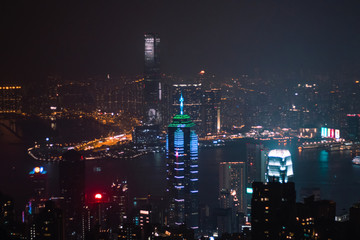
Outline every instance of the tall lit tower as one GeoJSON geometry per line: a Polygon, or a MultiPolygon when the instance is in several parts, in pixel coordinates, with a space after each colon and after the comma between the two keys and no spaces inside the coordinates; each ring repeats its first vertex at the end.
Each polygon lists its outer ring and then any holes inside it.
{"type": "Polygon", "coordinates": [[[148,33],[143,37],[145,38],[144,61],[144,94],[143,94],[145,106],[144,107],[144,120],[146,123],[157,124],[161,124],[162,120],[161,104],[162,96],[162,86],[160,81],[161,77],[160,72],[160,39],[158,35],[153,33],[148,33]]]}
{"type": "Polygon", "coordinates": [[[268,156],[267,177],[267,181],[277,181],[281,183],[287,183],[290,177],[290,179],[294,176],[293,169],[291,155],[289,151],[290,150],[282,149],[274,149],[269,152],[268,156]]]}
{"type": "Polygon", "coordinates": [[[198,136],[192,128],[196,125],[190,120],[190,116],[183,114],[183,102],[184,100],[181,94],[180,101],[180,114],[174,116],[173,121],[168,127],[168,132],[166,144],[167,164],[167,193],[169,204],[169,213],[168,224],[173,226],[185,224],[186,226],[195,230],[198,229],[199,220],[198,205],[198,136]]]}

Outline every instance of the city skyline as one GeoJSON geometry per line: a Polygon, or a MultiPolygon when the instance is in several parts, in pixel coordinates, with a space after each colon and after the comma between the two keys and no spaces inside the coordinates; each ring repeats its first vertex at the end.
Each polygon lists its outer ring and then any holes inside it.
{"type": "Polygon", "coordinates": [[[72,239],[76,240],[107,239],[240,239],[244,240],[271,239],[345,239],[354,234],[360,236],[356,226],[360,224],[360,160],[360,29],[360,1],[266,1],[230,0],[223,2],[210,0],[188,1],[142,0],[99,3],[31,2],[13,2],[0,6],[3,52],[0,67],[0,160],[0,239],[72,239]]]}
{"type": "Polygon", "coordinates": [[[204,69],[220,75],[236,75],[246,72],[252,72],[256,68],[273,72],[306,71],[310,70],[327,72],[337,69],[353,69],[360,63],[358,45],[360,34],[357,28],[360,18],[357,13],[360,3],[356,1],[335,1],[325,2],[303,1],[270,3],[263,1],[229,1],[225,2],[207,1],[185,1],[179,2],[157,1],[140,1],[138,2],[113,2],[106,4],[86,3],[88,4],[74,3],[22,2],[4,4],[2,10],[3,19],[2,24],[6,37],[1,40],[4,47],[0,74],[6,78],[27,82],[41,79],[41,77],[53,74],[75,77],[109,73],[117,75],[126,74],[139,74],[143,72],[142,36],[148,32],[158,33],[162,37],[161,72],[188,75],[204,69]]]}

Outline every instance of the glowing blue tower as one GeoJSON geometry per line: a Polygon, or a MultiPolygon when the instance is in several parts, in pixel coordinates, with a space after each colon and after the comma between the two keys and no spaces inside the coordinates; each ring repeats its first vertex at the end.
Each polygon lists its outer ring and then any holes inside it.
{"type": "Polygon", "coordinates": [[[173,122],[168,127],[168,132],[166,145],[167,165],[167,183],[168,211],[169,213],[168,224],[173,226],[185,224],[187,227],[197,230],[199,225],[198,202],[198,136],[192,128],[196,125],[190,120],[190,116],[183,114],[183,104],[184,100],[181,94],[180,103],[180,113],[173,118],[173,122]]]}

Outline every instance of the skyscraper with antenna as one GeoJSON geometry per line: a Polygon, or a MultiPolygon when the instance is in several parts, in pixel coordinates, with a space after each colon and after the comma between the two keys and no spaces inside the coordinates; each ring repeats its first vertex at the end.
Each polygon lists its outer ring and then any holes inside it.
{"type": "Polygon", "coordinates": [[[186,224],[184,225],[189,228],[196,230],[199,226],[198,199],[199,194],[198,189],[198,137],[193,128],[195,125],[191,120],[189,115],[184,115],[184,99],[181,93],[180,102],[180,114],[175,115],[172,122],[168,127],[168,132],[166,140],[167,175],[166,176],[167,183],[168,213],[168,225],[173,226],[186,224]]]}

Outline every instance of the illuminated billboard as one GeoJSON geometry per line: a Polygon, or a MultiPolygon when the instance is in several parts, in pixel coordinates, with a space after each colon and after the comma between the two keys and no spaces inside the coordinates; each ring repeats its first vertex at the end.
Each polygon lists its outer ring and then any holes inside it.
{"type": "Polygon", "coordinates": [[[332,138],[337,140],[340,139],[340,131],[339,129],[335,129],[324,127],[322,127],[321,130],[321,137],[324,138],[332,138]]]}
{"type": "Polygon", "coordinates": [[[321,137],[324,137],[322,138],[327,137],[327,128],[323,127],[321,129],[321,137]]]}
{"type": "Polygon", "coordinates": [[[340,130],[336,129],[335,132],[335,139],[339,139],[340,137],[340,130]]]}

